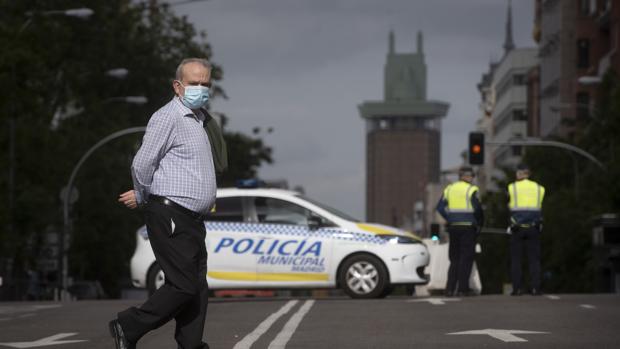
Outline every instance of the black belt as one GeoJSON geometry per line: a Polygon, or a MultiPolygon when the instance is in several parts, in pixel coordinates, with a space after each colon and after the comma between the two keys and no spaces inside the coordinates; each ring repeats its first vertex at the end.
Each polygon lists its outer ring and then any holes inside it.
{"type": "Polygon", "coordinates": [[[193,211],[184,207],[165,197],[151,194],[148,200],[150,201],[157,202],[166,206],[171,207],[187,215],[196,220],[204,220],[206,215],[193,211]]]}

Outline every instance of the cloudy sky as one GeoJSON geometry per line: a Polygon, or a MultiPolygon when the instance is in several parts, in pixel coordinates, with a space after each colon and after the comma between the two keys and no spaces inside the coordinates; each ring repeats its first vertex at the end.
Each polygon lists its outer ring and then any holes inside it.
{"type": "MultiPolygon", "coordinates": [[[[223,86],[231,99],[214,101],[212,110],[224,112],[230,119],[230,129],[250,133],[254,127],[273,127],[275,131],[262,137],[274,150],[274,164],[261,168],[260,175],[262,179],[286,179],[291,186],[302,185],[308,195],[360,218],[365,218],[365,126],[356,106],[366,100],[381,100],[383,95],[383,69],[386,59],[389,30],[395,30],[397,52],[414,52],[417,30],[423,31],[428,77],[428,98],[450,102],[451,108],[443,123],[442,168],[452,167],[460,163],[459,153],[466,147],[467,133],[473,129],[477,118],[479,97],[476,86],[491,60],[501,58],[507,4],[507,0],[212,0],[173,7],[179,15],[185,15],[199,29],[206,30],[214,53],[212,59],[224,67],[223,86]]],[[[533,0],[514,0],[513,5],[514,38],[517,47],[532,46],[533,0]]]]}

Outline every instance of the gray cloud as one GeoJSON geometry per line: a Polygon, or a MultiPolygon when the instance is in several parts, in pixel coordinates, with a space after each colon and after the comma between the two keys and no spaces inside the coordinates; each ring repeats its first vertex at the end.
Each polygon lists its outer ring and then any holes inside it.
{"type": "MultiPolygon", "coordinates": [[[[501,57],[506,9],[506,0],[436,0],[430,1],[382,0],[212,0],[207,2],[175,7],[177,13],[186,15],[200,29],[206,30],[214,51],[213,59],[224,66],[225,75],[222,83],[231,99],[214,101],[213,109],[227,113],[232,129],[248,132],[255,126],[274,127],[275,131],[265,136],[265,141],[274,147],[275,164],[261,169],[261,176],[265,178],[287,178],[292,185],[303,185],[309,195],[359,217],[364,217],[365,125],[358,115],[357,106],[365,100],[382,99],[383,74],[389,29],[395,30],[397,52],[411,52],[415,50],[415,37],[418,30],[424,30],[426,60],[429,71],[429,98],[451,102],[451,111],[443,123],[442,166],[451,167],[460,162],[459,154],[466,145],[467,132],[473,128],[477,117],[479,96],[476,87],[482,73],[487,72],[489,59],[501,57]]],[[[531,46],[532,1],[513,1],[515,40],[518,46],[531,46]]]]}

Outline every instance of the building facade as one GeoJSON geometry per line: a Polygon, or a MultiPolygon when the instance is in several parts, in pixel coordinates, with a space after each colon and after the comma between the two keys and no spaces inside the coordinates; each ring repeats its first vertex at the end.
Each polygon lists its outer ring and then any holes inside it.
{"type": "Polygon", "coordinates": [[[417,53],[396,53],[394,35],[391,31],[389,38],[389,47],[384,72],[384,99],[380,101],[366,101],[357,107],[366,124],[366,216],[369,221],[418,230],[424,230],[427,225],[424,220],[426,184],[439,181],[440,164],[441,119],[447,114],[450,105],[446,102],[427,100],[427,70],[424,57],[422,32],[417,35],[417,53]]]}
{"type": "Polygon", "coordinates": [[[539,117],[540,121],[539,129],[533,128],[534,134],[543,137],[553,137],[572,138],[574,119],[590,118],[594,112],[593,104],[596,99],[596,88],[602,77],[609,69],[614,69],[618,72],[620,61],[618,50],[620,43],[620,2],[609,0],[573,0],[569,1],[551,0],[535,0],[537,10],[534,31],[534,37],[539,43],[540,71],[539,117]]]}
{"type": "MultiPolygon", "coordinates": [[[[528,136],[528,95],[531,91],[528,87],[532,72],[538,65],[538,50],[534,48],[515,48],[512,35],[512,17],[511,8],[509,3],[507,15],[503,56],[499,62],[490,63],[488,72],[483,74],[480,82],[477,86],[481,97],[480,107],[481,115],[477,122],[477,129],[485,134],[485,140],[490,143],[497,142],[506,142],[513,139],[524,138],[528,136]]],[[[479,169],[479,177],[478,182],[483,190],[496,190],[493,178],[502,178],[504,174],[503,169],[515,167],[521,160],[522,147],[515,147],[489,144],[486,148],[484,165],[479,169]]]]}

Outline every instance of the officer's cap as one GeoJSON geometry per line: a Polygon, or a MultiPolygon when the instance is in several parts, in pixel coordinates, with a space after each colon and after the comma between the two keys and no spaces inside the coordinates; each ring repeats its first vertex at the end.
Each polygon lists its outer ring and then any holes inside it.
{"type": "Polygon", "coordinates": [[[473,170],[472,167],[467,166],[463,166],[459,168],[459,175],[460,177],[465,176],[469,176],[474,177],[475,175],[473,170]]]}
{"type": "Polygon", "coordinates": [[[523,163],[519,164],[518,163],[516,170],[519,171],[530,171],[530,170],[529,166],[523,163]]]}

